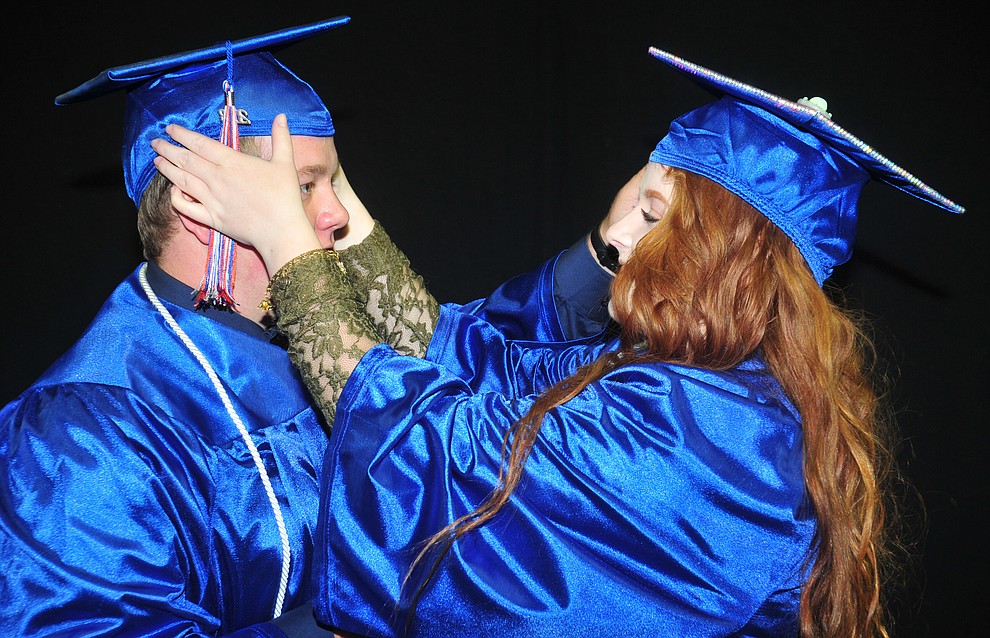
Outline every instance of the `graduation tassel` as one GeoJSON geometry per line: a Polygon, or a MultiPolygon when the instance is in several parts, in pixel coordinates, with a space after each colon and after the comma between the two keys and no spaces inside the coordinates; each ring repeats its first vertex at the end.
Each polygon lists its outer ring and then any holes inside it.
{"type": "MultiPolygon", "coordinates": [[[[233,308],[236,304],[233,295],[234,280],[236,272],[236,244],[231,238],[211,228],[209,239],[209,255],[205,268],[204,276],[195,298],[195,306],[199,308],[211,306],[222,308],[233,308]]],[[[232,66],[232,60],[228,60],[228,78],[222,86],[225,98],[222,120],[222,128],[219,142],[239,151],[240,145],[238,127],[238,115],[234,100],[233,86],[230,77],[232,66]]]]}

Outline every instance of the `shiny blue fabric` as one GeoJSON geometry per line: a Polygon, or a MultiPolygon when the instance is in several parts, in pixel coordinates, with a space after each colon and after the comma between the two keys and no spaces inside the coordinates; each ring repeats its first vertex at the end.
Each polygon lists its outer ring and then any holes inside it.
{"type": "Polygon", "coordinates": [[[564,341],[565,337],[553,295],[554,269],[559,259],[559,254],[535,270],[515,277],[502,284],[487,297],[461,305],[448,304],[448,308],[455,308],[464,313],[478,316],[494,326],[508,339],[525,339],[544,342],[564,341]]]}
{"type": "MultiPolygon", "coordinates": [[[[455,545],[420,598],[410,636],[526,635],[545,636],[615,634],[634,636],[772,636],[793,634],[815,522],[802,483],[801,432],[796,413],[762,363],[756,358],[734,370],[715,372],[670,365],[631,365],[612,372],[548,415],[518,492],[497,520],[455,545]]],[[[364,636],[400,636],[408,618],[408,597],[424,577],[417,571],[401,603],[399,587],[420,544],[434,532],[479,504],[496,484],[502,435],[531,406],[535,394],[611,347],[507,341],[494,326],[459,309],[444,306],[426,361],[397,355],[385,345],[374,348],[362,360],[343,391],[326,463],[315,569],[315,611],[320,620],[364,636]]]]}
{"type": "MultiPolygon", "coordinates": [[[[219,139],[222,125],[222,112],[224,104],[223,84],[228,72],[228,64],[223,60],[161,75],[128,92],[125,108],[123,151],[124,179],[128,194],[136,206],[156,171],[153,161],[156,154],[149,144],[156,138],[168,139],[164,129],[174,122],[213,139],[219,139]]],[[[239,135],[244,136],[267,136],[271,134],[272,122],[279,113],[286,113],[291,132],[295,135],[322,137],[332,136],[335,132],[329,111],[313,88],[276,60],[269,52],[259,52],[233,58],[233,81],[237,108],[245,110],[251,124],[239,124],[239,135]]]]}
{"type": "Polygon", "coordinates": [[[845,153],[814,134],[800,130],[764,109],[729,97],[724,97],[677,118],[651,155],[650,161],[680,168],[708,177],[744,199],[767,217],[794,241],[820,284],[831,274],[834,267],[850,259],[856,231],[857,203],[862,188],[869,179],[867,171],[845,153]]]}
{"type": "Polygon", "coordinates": [[[649,54],[687,77],[721,99],[678,117],[651,156],[651,161],[685,169],[710,178],[749,202],[785,232],[797,245],[820,285],[836,267],[849,259],[855,237],[858,197],[865,183],[872,178],[956,214],[966,209],[941,194],[837,124],[819,106],[789,100],[652,47],[649,54]]]}
{"type": "MultiPolygon", "coordinates": [[[[680,73],[716,96],[726,96],[756,107],[773,116],[768,122],[782,121],[816,137],[818,143],[855,162],[874,179],[887,184],[910,195],[951,212],[961,214],[965,209],[937,191],[832,120],[831,116],[816,104],[804,103],[808,98],[794,102],[762,89],[729,77],[654,47],[650,47],[649,52],[654,58],[680,73]]],[[[803,145],[806,141],[790,139],[790,128],[780,128],[778,143],[785,145],[792,143],[803,145]]]]}
{"type": "Polygon", "coordinates": [[[586,236],[549,260],[536,270],[517,276],[502,284],[488,297],[458,306],[449,303],[448,306],[479,317],[494,325],[506,338],[553,342],[592,337],[601,334],[610,321],[606,307],[612,275],[606,274],[588,248],[586,236]]]}
{"type": "Polygon", "coordinates": [[[228,42],[108,69],[80,86],[56,97],[56,104],[65,105],[100,96],[119,89],[127,89],[122,153],[125,186],[136,207],[156,171],[152,161],[156,155],[149,143],[156,138],[167,138],[165,126],[174,123],[219,140],[225,101],[224,82],[230,79],[235,93],[235,106],[248,117],[239,124],[240,136],[269,136],[274,116],[285,112],[292,134],[319,137],[333,136],[334,128],[329,111],[312,87],[275,59],[270,51],[350,22],[350,17],[342,16],[244,39],[229,43],[232,63],[228,65],[228,42]]]}
{"type": "MultiPolygon", "coordinates": [[[[81,339],[29,389],[0,412],[0,559],[4,564],[0,590],[0,635],[145,636],[237,635],[246,636],[282,635],[276,628],[261,623],[272,618],[281,566],[281,542],[271,506],[249,451],[202,368],[147,300],[134,273],[116,289],[81,339]]],[[[328,441],[286,353],[276,345],[164,302],[217,372],[257,446],[285,519],[293,555],[285,610],[304,604],[311,596],[310,566],[318,506],[318,473],[328,441]]]]}

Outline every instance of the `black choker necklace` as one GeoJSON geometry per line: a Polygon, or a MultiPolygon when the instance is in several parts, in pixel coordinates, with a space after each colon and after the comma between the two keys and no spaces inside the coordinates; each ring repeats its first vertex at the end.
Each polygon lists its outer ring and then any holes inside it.
{"type": "Polygon", "coordinates": [[[590,234],[591,243],[600,264],[615,274],[619,268],[618,259],[618,252],[616,248],[605,243],[601,235],[598,227],[595,227],[590,234]]]}

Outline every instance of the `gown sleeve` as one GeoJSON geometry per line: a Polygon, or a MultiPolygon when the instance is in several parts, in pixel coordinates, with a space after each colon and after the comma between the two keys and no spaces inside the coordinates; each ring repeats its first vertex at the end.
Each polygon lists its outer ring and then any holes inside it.
{"type": "Polygon", "coordinates": [[[480,362],[469,356],[457,367],[397,355],[385,345],[369,350],[344,389],[324,471],[316,571],[316,615],[331,626],[366,636],[507,635],[545,636],[610,634],[700,636],[784,635],[792,631],[814,524],[802,492],[800,428],[788,407],[777,400],[774,383],[761,371],[732,375],[644,365],[619,368],[548,414],[519,489],[495,521],[460,540],[440,562],[433,578],[425,578],[430,561],[410,572],[415,554],[432,534],[480,504],[497,484],[503,435],[528,410],[540,388],[568,375],[591,355],[586,347],[548,347],[505,341],[498,329],[472,316],[444,308],[433,341],[477,339],[480,362]]]}
{"type": "Polygon", "coordinates": [[[599,335],[608,327],[610,321],[607,309],[608,293],[613,277],[601,268],[586,246],[586,236],[571,246],[532,271],[516,276],[501,285],[488,296],[457,307],[461,312],[477,316],[499,330],[507,339],[533,341],[546,343],[582,339],[599,335]]]}

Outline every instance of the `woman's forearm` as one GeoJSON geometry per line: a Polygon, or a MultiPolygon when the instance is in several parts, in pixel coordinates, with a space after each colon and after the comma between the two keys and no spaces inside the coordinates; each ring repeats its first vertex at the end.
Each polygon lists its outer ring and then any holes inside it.
{"type": "Polygon", "coordinates": [[[402,354],[424,357],[439,315],[439,305],[426,288],[424,281],[411,267],[408,259],[392,242],[379,223],[375,223],[372,232],[360,243],[341,251],[340,256],[347,269],[348,276],[370,319],[385,342],[402,354]]]}
{"type": "Polygon", "coordinates": [[[272,278],[269,294],[277,315],[277,329],[288,338],[290,358],[299,371],[308,389],[329,425],[333,423],[337,401],[349,377],[365,353],[382,340],[366,314],[364,307],[349,280],[336,253],[330,250],[313,250],[290,260],[272,278]]]}

